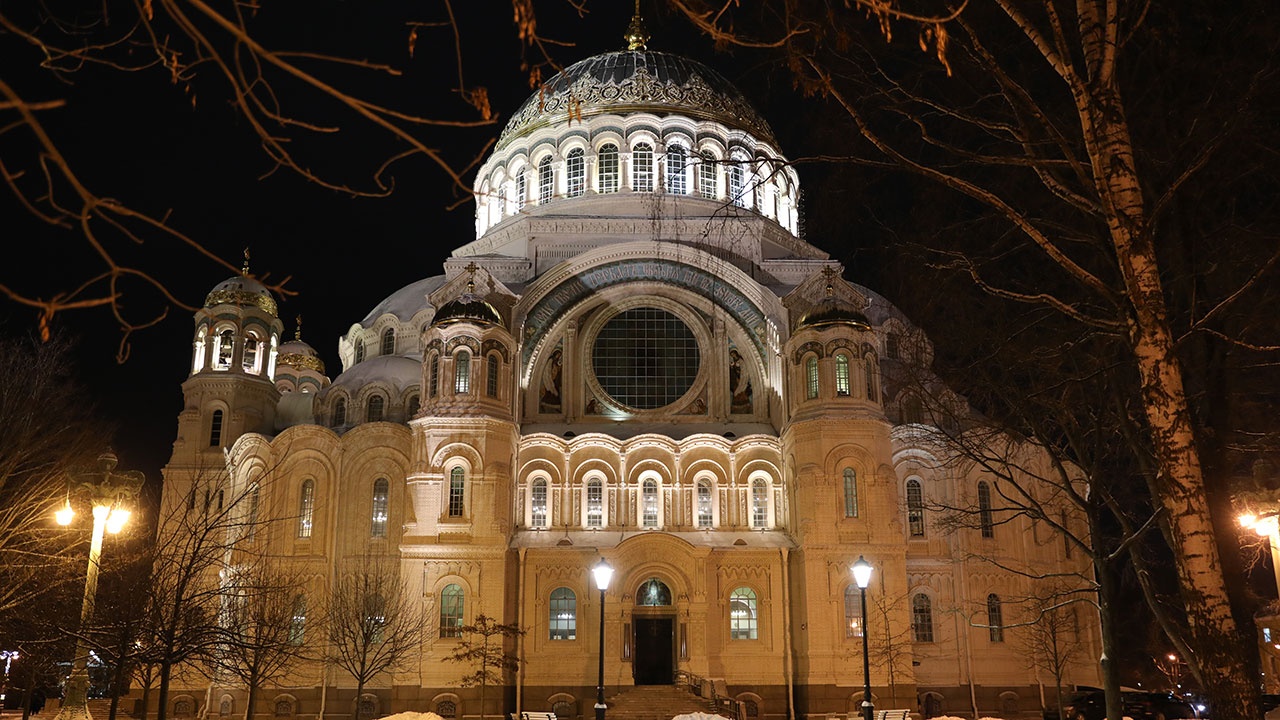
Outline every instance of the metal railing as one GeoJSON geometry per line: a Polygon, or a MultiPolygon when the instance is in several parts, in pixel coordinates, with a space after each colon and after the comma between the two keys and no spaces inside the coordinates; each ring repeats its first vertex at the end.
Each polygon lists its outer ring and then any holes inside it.
{"type": "Polygon", "coordinates": [[[719,693],[714,680],[707,679],[689,671],[678,670],[675,678],[677,686],[683,687],[696,696],[710,699],[718,714],[727,716],[732,720],[746,720],[745,704],[741,701],[719,693]]]}

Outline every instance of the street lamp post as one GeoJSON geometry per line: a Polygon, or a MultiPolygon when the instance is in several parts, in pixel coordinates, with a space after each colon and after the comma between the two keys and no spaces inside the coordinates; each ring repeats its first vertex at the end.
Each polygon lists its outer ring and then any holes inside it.
{"type": "Polygon", "coordinates": [[[595,581],[600,593],[600,612],[598,674],[597,695],[595,706],[595,720],[605,720],[606,707],[604,693],[605,613],[605,594],[615,569],[603,558],[592,569],[595,581]]]}
{"type": "Polygon", "coordinates": [[[1260,515],[1251,513],[1242,514],[1237,518],[1242,526],[1252,530],[1260,537],[1268,538],[1277,589],[1280,593],[1280,519],[1277,510],[1273,509],[1260,515]]]}
{"type": "Polygon", "coordinates": [[[64,508],[55,514],[59,525],[69,525],[75,514],[70,505],[70,495],[74,493],[86,496],[92,505],[93,527],[80,622],[80,637],[77,641],[72,670],[67,682],[64,698],[56,720],[90,720],[87,695],[89,683],[87,662],[89,651],[84,639],[84,632],[92,620],[104,532],[117,533],[122,529],[130,514],[123,504],[137,495],[144,479],[143,473],[136,471],[113,472],[119,460],[109,448],[99,456],[96,468],[87,468],[73,472],[69,482],[68,499],[64,508]]]}
{"type": "Polygon", "coordinates": [[[864,689],[864,698],[861,706],[863,713],[863,720],[874,720],[874,706],[871,699],[871,695],[869,671],[869,656],[868,639],[866,630],[867,625],[866,589],[869,584],[873,569],[872,565],[861,555],[852,567],[852,572],[860,593],[862,622],[864,689]]]}

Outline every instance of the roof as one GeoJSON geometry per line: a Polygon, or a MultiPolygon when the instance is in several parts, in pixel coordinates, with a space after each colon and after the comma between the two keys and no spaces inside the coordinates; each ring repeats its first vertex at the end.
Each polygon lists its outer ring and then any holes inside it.
{"type": "Polygon", "coordinates": [[[252,278],[245,275],[237,275],[221,282],[212,289],[207,296],[204,307],[208,308],[226,304],[257,307],[274,317],[278,317],[276,300],[263,284],[252,278]]]}
{"type": "Polygon", "coordinates": [[[382,315],[391,314],[403,321],[407,321],[420,311],[431,306],[427,299],[428,295],[443,285],[446,281],[445,275],[436,275],[413,282],[390,295],[369,312],[360,323],[368,327],[382,315]]]}

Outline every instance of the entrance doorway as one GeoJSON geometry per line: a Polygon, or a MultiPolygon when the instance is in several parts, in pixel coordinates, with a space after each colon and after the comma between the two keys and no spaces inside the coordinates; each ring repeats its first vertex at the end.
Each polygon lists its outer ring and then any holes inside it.
{"type": "Polygon", "coordinates": [[[674,683],[674,617],[633,617],[635,632],[634,680],[636,685],[668,685],[674,683]]]}

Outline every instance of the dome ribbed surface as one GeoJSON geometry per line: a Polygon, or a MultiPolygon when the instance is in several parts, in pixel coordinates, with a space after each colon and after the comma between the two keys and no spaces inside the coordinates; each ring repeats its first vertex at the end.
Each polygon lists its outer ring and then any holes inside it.
{"type": "Polygon", "coordinates": [[[432,325],[442,325],[460,322],[469,322],[486,325],[501,325],[502,321],[499,313],[492,305],[476,294],[468,292],[442,305],[432,321],[432,325]]]}
{"type": "Polygon", "coordinates": [[[696,118],[718,121],[728,126],[748,131],[759,138],[774,143],[772,131],[736,87],[717,72],[700,63],[677,55],[648,51],[620,51],[595,56],[571,65],[546,83],[518,109],[506,126],[497,144],[500,148],[533,130],[560,122],[613,112],[634,112],[677,113],[696,118]]]}
{"type": "Polygon", "coordinates": [[[258,307],[275,318],[277,315],[277,305],[275,299],[266,287],[253,278],[242,275],[237,275],[224,281],[215,286],[206,297],[204,307],[209,308],[219,305],[226,304],[258,307]]]}

